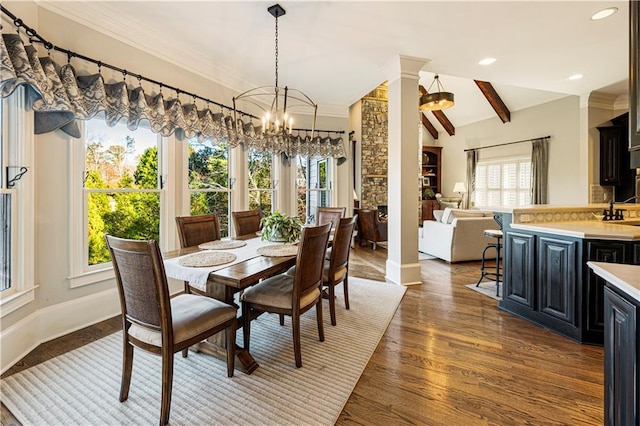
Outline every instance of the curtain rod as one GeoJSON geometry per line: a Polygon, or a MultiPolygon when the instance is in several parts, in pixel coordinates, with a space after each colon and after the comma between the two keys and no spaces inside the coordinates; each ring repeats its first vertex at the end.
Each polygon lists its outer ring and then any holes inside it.
{"type": "MultiPolygon", "coordinates": [[[[7,9],[0,4],[0,10],[13,20],[13,25],[19,30],[22,26],[25,30],[25,34],[29,37],[29,42],[37,42],[42,43],[47,50],[54,50],[66,54],[69,62],[74,57],[96,64],[98,67],[98,74],[102,66],[113,70],[122,73],[125,78],[128,75],[135,77],[139,81],[143,80],[158,85],[160,89],[165,88],[175,91],[177,95],[184,94],[190,96],[195,100],[196,98],[209,103],[215,104],[221,108],[227,108],[230,112],[234,108],[220,103],[166,84],[138,74],[132,73],[126,70],[77,53],[60,47],[53,44],[45,39],[32,28],[25,24],[24,21],[13,14],[7,9]]],[[[241,115],[255,119],[260,119],[252,114],[237,110],[241,115]]],[[[321,130],[314,130],[317,132],[322,132],[342,134],[345,131],[321,130]]],[[[298,129],[293,130],[310,132],[312,129],[298,129]]]]}
{"type": "Polygon", "coordinates": [[[544,139],[542,140],[550,139],[551,135],[547,135],[547,136],[536,138],[534,138],[523,140],[498,144],[486,146],[475,148],[465,149],[464,152],[473,151],[487,148],[491,148],[496,147],[508,145],[521,143],[534,141],[537,140],[544,139]]]}

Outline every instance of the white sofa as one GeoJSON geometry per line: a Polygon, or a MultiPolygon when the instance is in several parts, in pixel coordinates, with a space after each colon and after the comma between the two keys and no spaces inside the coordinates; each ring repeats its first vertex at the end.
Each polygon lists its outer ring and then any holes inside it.
{"type": "MultiPolygon", "coordinates": [[[[434,211],[435,220],[425,220],[419,231],[419,251],[452,263],[465,261],[478,260],[482,259],[482,250],[490,243],[495,243],[495,239],[484,236],[484,231],[488,229],[501,229],[493,217],[493,213],[489,211],[455,209],[447,208],[443,211],[434,211]]],[[[487,250],[486,258],[491,259],[495,258],[495,250],[487,250]]]]}

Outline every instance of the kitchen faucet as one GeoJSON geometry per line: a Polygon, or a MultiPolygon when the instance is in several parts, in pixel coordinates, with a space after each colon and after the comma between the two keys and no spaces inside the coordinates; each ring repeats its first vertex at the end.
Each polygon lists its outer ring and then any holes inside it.
{"type": "MultiPolygon", "coordinates": [[[[611,200],[609,204],[609,209],[603,210],[603,221],[607,221],[624,220],[623,209],[614,209],[614,202],[611,200]]],[[[621,202],[620,204],[624,204],[639,198],[638,196],[633,196],[621,202]]]]}

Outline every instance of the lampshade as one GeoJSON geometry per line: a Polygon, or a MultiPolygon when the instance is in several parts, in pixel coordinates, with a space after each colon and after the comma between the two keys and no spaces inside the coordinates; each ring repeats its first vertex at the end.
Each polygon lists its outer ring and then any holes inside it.
{"type": "Polygon", "coordinates": [[[354,201],[358,201],[359,199],[357,193],[355,189],[353,189],[353,197],[354,201]]]}
{"type": "Polygon", "coordinates": [[[464,193],[468,192],[467,191],[464,182],[456,182],[453,189],[453,192],[464,193]]]}
{"type": "Polygon", "coordinates": [[[454,93],[443,91],[443,87],[440,82],[438,74],[437,73],[427,91],[428,92],[420,97],[420,110],[442,110],[454,106],[454,93]],[[435,82],[438,92],[428,93],[435,82]]]}

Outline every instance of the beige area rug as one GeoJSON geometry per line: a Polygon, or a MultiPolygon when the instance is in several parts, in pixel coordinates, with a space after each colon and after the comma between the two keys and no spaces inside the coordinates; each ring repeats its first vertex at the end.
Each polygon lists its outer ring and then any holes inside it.
{"type": "MultiPolygon", "coordinates": [[[[253,322],[251,332],[251,351],[260,366],[252,375],[236,372],[233,378],[227,378],[225,363],[207,355],[190,352],[186,359],[177,354],[175,360],[170,425],[333,425],[391,320],[405,292],[405,287],[350,277],[350,311],[343,308],[342,286],[338,286],[337,326],[330,326],[328,304],[324,302],[325,342],[318,342],[314,308],[302,317],[302,368],[295,369],[289,318],[281,328],[277,315],[264,315],[253,322]]],[[[129,425],[157,424],[159,416],[161,381],[161,358],[135,349],[131,388],[128,401],[118,402],[121,368],[121,336],[119,332],[1,380],[2,401],[20,422],[26,425],[129,425]]],[[[241,330],[238,334],[238,343],[243,339],[241,330]]]]}
{"type": "MultiPolygon", "coordinates": [[[[502,297],[496,296],[496,281],[482,281],[478,287],[476,287],[476,283],[465,285],[465,287],[475,291],[499,301],[500,301],[502,297]]],[[[500,288],[500,292],[502,292],[502,282],[500,288]]]]}

